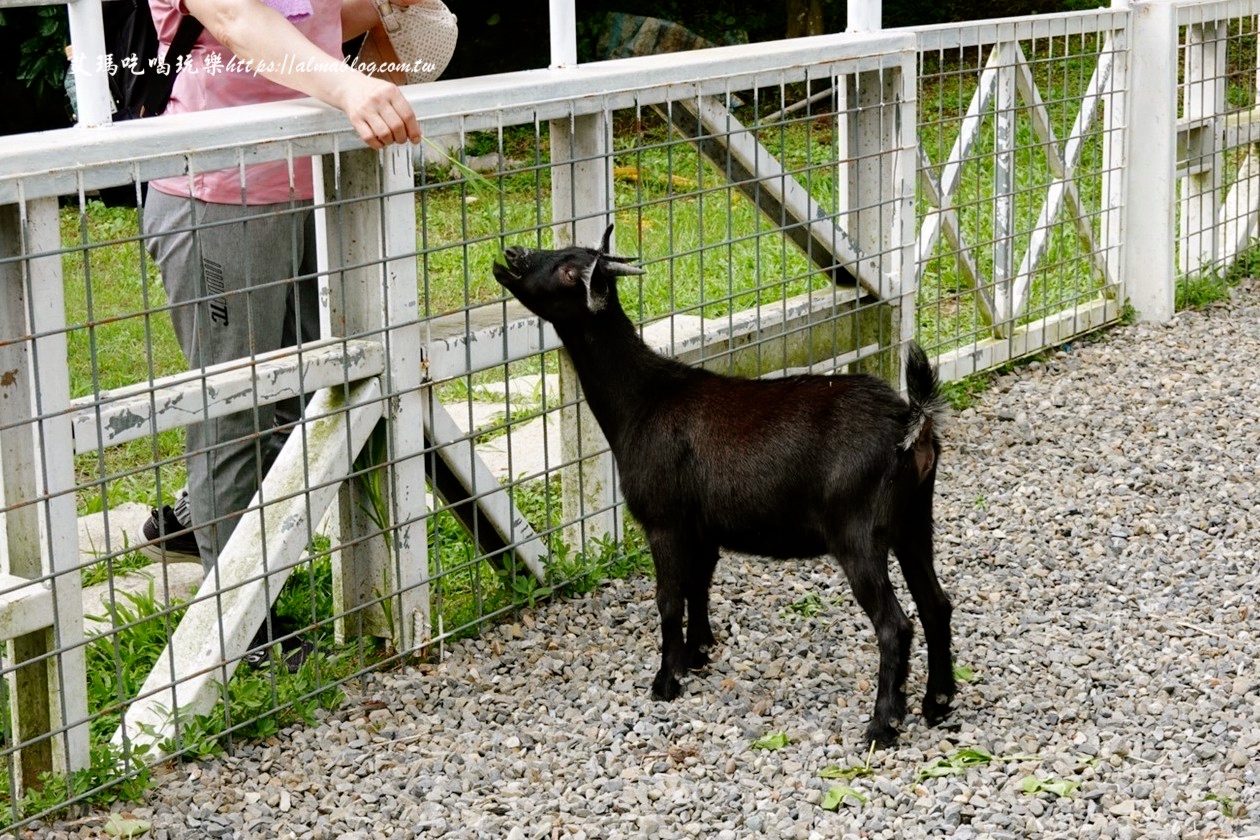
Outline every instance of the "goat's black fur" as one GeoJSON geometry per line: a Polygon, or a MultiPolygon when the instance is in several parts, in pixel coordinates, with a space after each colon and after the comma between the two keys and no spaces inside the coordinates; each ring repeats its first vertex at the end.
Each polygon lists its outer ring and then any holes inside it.
{"type": "Polygon", "coordinates": [[[951,604],[938,583],[933,564],[932,508],[942,409],[936,375],[921,348],[911,343],[907,366],[908,403],[883,381],[870,375],[798,376],[769,380],[746,380],[719,375],[657,355],[646,346],[621,307],[615,288],[616,276],[643,272],[607,252],[611,226],[599,251],[578,246],[555,251],[508,248],[494,276],[529,309],[552,324],[570,354],[592,412],[612,447],[628,508],[645,529],[655,563],[664,660],[651,688],[653,697],[670,701],[680,694],[679,676],[707,665],[714,640],[708,618],[708,592],[720,548],[780,558],[809,557],[829,553],[837,559],[876,631],[880,656],[876,706],[866,737],[880,745],[893,744],[905,712],[904,683],[907,678],[912,627],[894,594],[888,572],[888,551],[894,551],[920,615],[928,647],[928,684],[921,712],[933,725],[947,716],[955,689],[951,657],[951,604]]]}

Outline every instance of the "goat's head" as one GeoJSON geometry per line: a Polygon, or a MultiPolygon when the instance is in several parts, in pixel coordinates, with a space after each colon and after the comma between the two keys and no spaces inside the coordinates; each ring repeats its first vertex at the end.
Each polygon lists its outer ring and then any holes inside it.
{"type": "Polygon", "coordinates": [[[493,271],[495,278],[529,309],[543,319],[555,323],[563,323],[585,317],[605,309],[611,296],[615,295],[615,279],[620,276],[645,274],[644,269],[628,264],[625,258],[607,254],[613,227],[609,224],[599,249],[575,246],[560,250],[533,250],[516,246],[504,250],[504,264],[495,264],[493,271]]]}

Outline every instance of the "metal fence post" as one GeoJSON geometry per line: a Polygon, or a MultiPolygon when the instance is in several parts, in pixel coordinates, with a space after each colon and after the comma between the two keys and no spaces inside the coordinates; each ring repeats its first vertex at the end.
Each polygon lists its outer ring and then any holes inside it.
{"type": "Polygon", "coordinates": [[[1131,5],[1127,84],[1127,117],[1123,179],[1124,200],[1120,234],[1122,273],[1125,292],[1141,320],[1163,322],[1173,317],[1175,298],[1175,159],[1178,32],[1176,7],[1168,0],[1138,0],[1131,5]]]}

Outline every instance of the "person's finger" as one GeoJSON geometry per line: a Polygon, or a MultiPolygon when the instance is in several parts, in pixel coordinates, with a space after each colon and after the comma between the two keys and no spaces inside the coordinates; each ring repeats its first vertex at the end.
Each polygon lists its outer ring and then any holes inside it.
{"type": "Polygon", "coordinates": [[[389,131],[389,136],[379,136],[384,142],[401,144],[419,141],[419,127],[417,119],[409,104],[401,94],[396,91],[382,107],[380,113],[389,131]]]}
{"type": "Polygon", "coordinates": [[[392,137],[392,132],[383,119],[374,113],[369,113],[354,122],[356,130],[362,140],[371,148],[378,150],[382,149],[389,141],[382,139],[392,137]]]}
{"type": "Polygon", "coordinates": [[[420,142],[420,133],[418,120],[410,104],[397,88],[390,90],[389,107],[395,120],[391,120],[391,126],[395,129],[394,143],[420,142]]]}

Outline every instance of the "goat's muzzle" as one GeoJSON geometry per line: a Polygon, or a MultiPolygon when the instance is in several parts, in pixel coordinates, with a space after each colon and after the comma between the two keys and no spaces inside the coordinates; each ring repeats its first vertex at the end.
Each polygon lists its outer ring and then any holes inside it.
{"type": "Polygon", "coordinates": [[[495,277],[502,283],[507,280],[519,280],[521,276],[521,264],[531,253],[529,249],[518,246],[511,246],[504,250],[505,265],[495,264],[494,269],[495,277]]]}

